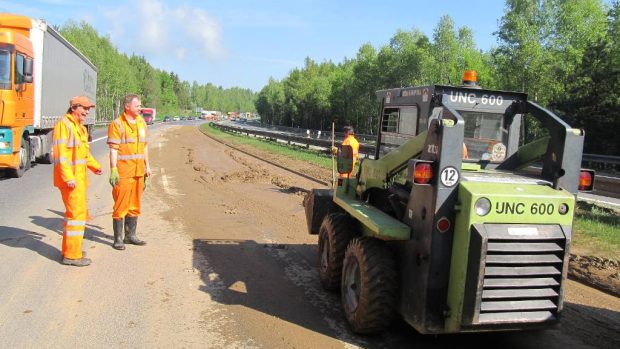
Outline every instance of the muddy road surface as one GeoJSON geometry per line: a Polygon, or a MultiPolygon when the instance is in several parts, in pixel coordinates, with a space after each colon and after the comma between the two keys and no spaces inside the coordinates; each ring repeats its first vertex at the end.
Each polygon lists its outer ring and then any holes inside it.
{"type": "MultiPolygon", "coordinates": [[[[564,316],[559,326],[547,331],[429,336],[420,335],[402,321],[396,321],[389,331],[377,336],[357,336],[350,331],[340,311],[339,295],[321,290],[317,269],[317,237],[307,234],[302,202],[306,191],[320,184],[232,149],[205,136],[194,126],[168,125],[150,129],[150,156],[154,173],[145,192],[138,234],[149,243],[145,247],[130,246],[123,252],[112,249],[111,213],[112,201],[107,176],[93,177],[88,195],[92,220],[88,223],[84,247],[94,264],[85,268],[66,267],[59,263],[63,208],[60,196],[51,186],[51,169],[41,177],[49,178],[37,200],[16,208],[0,223],[0,347],[37,348],[41,347],[196,348],[477,348],[484,346],[512,348],[620,348],[620,299],[570,280],[567,284],[564,316]]],[[[297,161],[256,153],[282,166],[329,183],[329,172],[297,161]]],[[[94,155],[104,164],[108,161],[104,149],[94,155]]]]}
{"type": "MultiPolygon", "coordinates": [[[[203,135],[195,128],[183,127],[169,130],[162,138],[163,145],[152,152],[161,174],[156,185],[161,187],[156,196],[171,208],[162,214],[165,220],[178,220],[192,242],[194,266],[204,284],[200,288],[222,307],[222,311],[205,315],[204,321],[222,324],[219,330],[232,334],[231,345],[249,340],[258,347],[307,348],[332,348],[349,347],[392,348],[409,347],[415,343],[419,347],[474,347],[482,341],[510,348],[543,347],[559,348],[570,347],[588,347],[611,348],[620,346],[620,299],[572,281],[568,282],[565,317],[558,328],[540,332],[475,334],[436,337],[419,335],[402,321],[397,321],[393,330],[379,336],[361,337],[350,332],[339,310],[339,295],[322,291],[318,280],[316,236],[308,235],[302,203],[306,191],[321,185],[231,149],[203,135]]],[[[327,182],[331,179],[329,173],[307,164],[239,147],[279,165],[327,182]]]]}

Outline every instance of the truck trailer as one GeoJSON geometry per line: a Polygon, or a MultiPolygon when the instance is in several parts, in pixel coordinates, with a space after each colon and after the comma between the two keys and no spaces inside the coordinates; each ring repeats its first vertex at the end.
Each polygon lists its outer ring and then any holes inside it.
{"type": "MultiPolygon", "coordinates": [[[[31,162],[37,160],[43,163],[51,163],[52,132],[54,125],[67,113],[70,97],[84,95],[96,103],[97,69],[84,55],[49,25],[45,21],[12,14],[0,14],[0,170],[6,171],[10,177],[20,177],[31,167],[31,162]]],[[[95,113],[91,113],[84,123],[90,135],[96,119],[95,113]]]]}

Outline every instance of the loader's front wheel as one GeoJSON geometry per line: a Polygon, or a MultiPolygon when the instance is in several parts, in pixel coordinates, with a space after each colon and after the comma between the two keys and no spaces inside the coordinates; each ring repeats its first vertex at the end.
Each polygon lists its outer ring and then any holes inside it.
{"type": "Polygon", "coordinates": [[[340,286],[341,282],[342,268],[345,251],[349,242],[356,234],[356,221],[346,214],[342,213],[333,213],[327,215],[322,222],[319,233],[318,253],[319,261],[319,274],[321,283],[324,289],[329,290],[337,290],[340,286]]]}
{"type": "Polygon", "coordinates": [[[398,298],[398,275],[393,255],[384,242],[370,237],[361,237],[352,240],[347,247],[344,260],[341,290],[341,303],[347,320],[354,332],[366,334],[379,332],[385,329],[391,322],[395,315],[398,298]]]}

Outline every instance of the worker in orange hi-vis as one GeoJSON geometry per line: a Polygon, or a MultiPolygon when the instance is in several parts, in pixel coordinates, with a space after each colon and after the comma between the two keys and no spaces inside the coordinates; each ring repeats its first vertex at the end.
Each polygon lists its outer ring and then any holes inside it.
{"type": "Polygon", "coordinates": [[[87,168],[97,175],[102,175],[101,165],[90,154],[87,129],[82,124],[88,115],[91,108],[96,107],[84,95],[71,98],[67,114],[54,126],[53,135],[54,185],[60,189],[63,202],[65,206],[65,216],[62,247],[62,264],[77,266],[86,266],[91,264],[91,260],[85,257],[82,248],[82,244],[88,212],[86,199],[87,183],[87,168]]]}
{"type": "MultiPolygon", "coordinates": [[[[353,154],[353,166],[351,172],[339,175],[340,178],[349,178],[351,174],[355,171],[355,165],[357,162],[359,151],[359,143],[355,137],[354,128],[351,126],[346,126],[343,128],[344,134],[344,139],[342,143],[342,146],[348,145],[351,146],[353,154]]],[[[335,156],[339,149],[333,146],[332,152],[335,156]]]]}
{"type": "Polygon", "coordinates": [[[124,113],[116,119],[109,125],[107,142],[110,148],[110,183],[113,187],[112,193],[114,201],[113,216],[113,223],[114,239],[113,248],[120,250],[126,249],[124,243],[139,245],[143,245],[147,243],[137,238],[136,232],[138,217],[141,212],[141,198],[147,179],[151,174],[149,163],[147,141],[147,125],[140,115],[141,103],[139,96],[130,93],[123,99],[124,113]],[[123,237],[123,226],[125,236],[123,237]]]}

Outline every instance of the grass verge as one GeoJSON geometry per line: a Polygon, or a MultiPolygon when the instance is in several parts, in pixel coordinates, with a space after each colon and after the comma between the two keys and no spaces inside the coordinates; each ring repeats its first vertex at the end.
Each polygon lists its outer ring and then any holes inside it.
{"type": "Polygon", "coordinates": [[[289,158],[308,162],[324,168],[331,169],[332,165],[331,157],[316,150],[290,146],[286,144],[266,140],[261,138],[249,137],[241,135],[228,133],[220,130],[214,127],[209,123],[205,123],[200,126],[200,131],[223,141],[252,146],[262,150],[268,151],[272,153],[288,157],[289,158]]]}
{"type": "Polygon", "coordinates": [[[603,207],[590,203],[578,201],[573,232],[573,246],[580,251],[582,250],[590,255],[595,255],[617,260],[620,249],[620,211],[609,208],[603,207]]]}
{"type": "MultiPolygon", "coordinates": [[[[618,259],[620,248],[620,211],[595,205],[587,202],[579,201],[577,205],[572,244],[576,253],[592,255],[614,259],[618,259]]],[[[224,141],[252,146],[276,154],[299,160],[306,161],[331,170],[331,158],[323,153],[299,147],[292,147],[281,143],[224,132],[208,124],[201,124],[201,131],[224,141]]]]}

